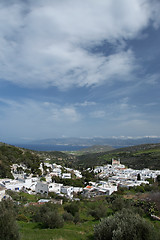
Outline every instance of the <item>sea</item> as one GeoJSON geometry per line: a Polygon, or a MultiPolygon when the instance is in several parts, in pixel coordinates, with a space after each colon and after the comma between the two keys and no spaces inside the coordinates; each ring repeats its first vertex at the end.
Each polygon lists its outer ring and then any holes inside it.
{"type": "Polygon", "coordinates": [[[75,145],[77,146],[71,145],[57,145],[41,144],[25,144],[19,143],[21,144],[14,144],[14,146],[31,150],[40,151],[76,151],[87,148],[90,146],[81,146],[75,145]]]}
{"type": "MultiPolygon", "coordinates": [[[[72,145],[64,145],[56,144],[58,145],[48,144],[25,144],[19,143],[21,144],[16,143],[18,144],[11,144],[18,147],[27,149],[31,150],[40,151],[76,151],[87,148],[91,147],[92,146],[72,145]]],[[[116,148],[120,148],[129,147],[127,145],[123,146],[111,146],[116,149],[116,148]]]]}

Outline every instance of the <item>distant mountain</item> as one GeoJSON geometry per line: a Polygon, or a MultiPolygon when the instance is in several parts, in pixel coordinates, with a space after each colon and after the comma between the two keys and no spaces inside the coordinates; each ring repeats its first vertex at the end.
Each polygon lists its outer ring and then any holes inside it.
{"type": "Polygon", "coordinates": [[[125,147],[137,145],[142,144],[147,144],[160,143],[160,138],[158,137],[152,137],[134,138],[104,138],[97,137],[93,138],[55,138],[38,140],[34,141],[31,143],[29,144],[35,144],[48,145],[46,144],[53,145],[62,145],[81,146],[85,146],[104,145],[109,145],[115,148],[125,147]]]}

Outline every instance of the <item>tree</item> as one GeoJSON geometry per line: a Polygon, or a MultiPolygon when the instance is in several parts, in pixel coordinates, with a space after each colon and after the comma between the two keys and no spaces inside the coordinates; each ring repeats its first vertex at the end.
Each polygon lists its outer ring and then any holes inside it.
{"type": "Polygon", "coordinates": [[[59,215],[57,211],[55,210],[56,211],[47,212],[47,214],[43,215],[42,219],[42,223],[45,228],[51,228],[51,229],[55,228],[59,228],[63,227],[64,223],[63,218],[59,215]]]}
{"type": "Polygon", "coordinates": [[[41,177],[40,180],[41,181],[46,181],[46,178],[45,177],[41,177]]]}
{"type": "Polygon", "coordinates": [[[64,222],[62,217],[59,214],[54,204],[50,203],[46,203],[46,204],[40,206],[35,209],[35,214],[33,215],[33,219],[35,222],[39,222],[42,223],[42,227],[47,228],[59,228],[63,227],[64,222]]]}
{"type": "Polygon", "coordinates": [[[160,186],[160,175],[158,175],[157,178],[158,185],[160,186]]]}
{"type": "Polygon", "coordinates": [[[96,240],[148,240],[156,240],[160,239],[160,237],[159,233],[155,231],[154,226],[149,222],[140,217],[139,215],[132,212],[131,210],[123,209],[122,211],[115,213],[115,215],[104,219],[97,225],[95,227],[94,232],[94,236],[96,240]]]}
{"type": "Polygon", "coordinates": [[[71,216],[75,216],[76,213],[79,212],[79,205],[77,203],[73,202],[74,203],[66,204],[68,205],[64,206],[64,210],[65,210],[69,213],[73,215],[71,216]]]}
{"type": "Polygon", "coordinates": [[[80,219],[79,212],[76,212],[74,218],[74,220],[73,220],[76,225],[79,221],[80,223],[80,219]]]}
{"type": "Polygon", "coordinates": [[[72,222],[74,219],[73,215],[70,213],[66,211],[63,213],[63,217],[64,221],[67,221],[72,222]]]}
{"type": "Polygon", "coordinates": [[[137,178],[138,182],[139,181],[141,180],[141,176],[140,173],[138,173],[137,178]]]}
{"type": "Polygon", "coordinates": [[[96,207],[95,208],[90,210],[89,213],[91,216],[95,218],[95,220],[98,220],[106,216],[106,207],[104,205],[100,205],[96,207]]]}
{"type": "Polygon", "coordinates": [[[14,211],[13,204],[10,200],[2,200],[0,203],[0,240],[19,240],[19,235],[18,228],[16,222],[15,215],[14,211]]]}

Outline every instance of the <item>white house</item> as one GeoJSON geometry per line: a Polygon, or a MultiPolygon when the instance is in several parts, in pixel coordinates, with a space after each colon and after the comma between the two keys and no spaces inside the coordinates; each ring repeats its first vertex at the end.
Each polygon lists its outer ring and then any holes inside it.
{"type": "Polygon", "coordinates": [[[63,185],[64,184],[56,183],[50,183],[48,187],[49,187],[49,192],[56,192],[54,193],[59,194],[61,192],[61,188],[63,185]]]}
{"type": "Polygon", "coordinates": [[[73,187],[73,191],[74,193],[78,193],[83,192],[83,188],[81,187],[73,187]]]}
{"type": "Polygon", "coordinates": [[[52,176],[62,177],[61,176],[61,169],[59,168],[54,168],[50,174],[52,176]]]}
{"type": "Polygon", "coordinates": [[[37,183],[35,187],[35,192],[37,193],[44,194],[48,195],[48,184],[46,182],[40,181],[38,182],[37,183]]]}
{"type": "Polygon", "coordinates": [[[62,175],[62,179],[71,179],[71,173],[63,173],[62,175]]]}
{"type": "Polygon", "coordinates": [[[5,179],[3,180],[2,183],[5,188],[9,190],[16,191],[25,190],[23,189],[27,190],[31,190],[33,191],[35,190],[35,186],[36,182],[35,181],[34,183],[32,178],[29,178],[25,179],[17,179],[19,180],[5,179]]]}
{"type": "Polygon", "coordinates": [[[76,170],[74,170],[74,173],[77,178],[82,178],[83,177],[80,171],[76,170]]]}
{"type": "Polygon", "coordinates": [[[61,193],[65,194],[67,197],[72,198],[73,198],[73,187],[71,186],[62,186],[61,189],[61,193]]]}
{"type": "Polygon", "coordinates": [[[18,191],[22,189],[24,185],[24,182],[22,181],[15,180],[9,179],[11,180],[6,179],[8,180],[4,180],[3,183],[6,189],[14,191],[18,191]]]}

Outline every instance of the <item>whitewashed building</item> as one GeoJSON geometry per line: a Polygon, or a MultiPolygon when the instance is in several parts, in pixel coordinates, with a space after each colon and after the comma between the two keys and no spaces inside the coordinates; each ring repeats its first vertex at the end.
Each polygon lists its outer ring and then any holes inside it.
{"type": "Polygon", "coordinates": [[[61,188],[63,185],[64,184],[56,183],[49,183],[49,187],[48,185],[49,189],[48,188],[49,192],[53,192],[57,194],[60,194],[61,192],[61,188]]]}
{"type": "Polygon", "coordinates": [[[63,173],[62,175],[62,179],[71,179],[71,173],[63,173]]]}
{"type": "Polygon", "coordinates": [[[37,183],[35,187],[35,192],[37,193],[44,194],[48,195],[49,190],[48,189],[48,184],[46,182],[40,181],[38,182],[37,183]]]}
{"type": "Polygon", "coordinates": [[[61,189],[61,193],[65,194],[67,197],[72,198],[73,198],[73,187],[71,186],[62,186],[61,189]]]}

